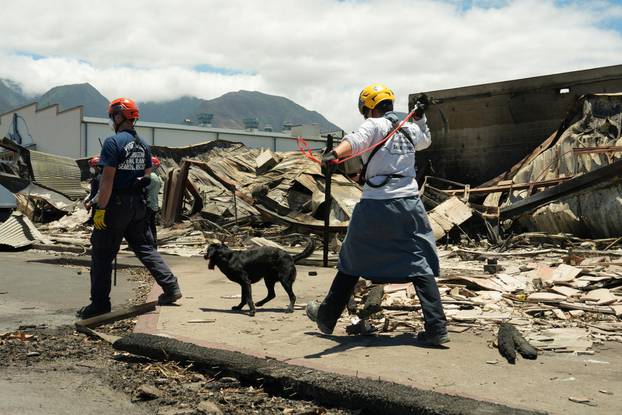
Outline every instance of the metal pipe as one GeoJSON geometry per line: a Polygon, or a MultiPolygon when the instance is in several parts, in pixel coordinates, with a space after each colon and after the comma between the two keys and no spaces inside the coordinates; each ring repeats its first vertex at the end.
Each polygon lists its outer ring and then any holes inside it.
{"type": "MultiPolygon", "coordinates": [[[[328,268],[328,254],[330,234],[329,235],[330,216],[332,205],[331,183],[332,179],[332,170],[335,168],[329,164],[324,168],[325,182],[324,220],[323,239],[323,266],[328,268]]],[[[329,134],[326,141],[326,152],[330,152],[333,148],[333,136],[329,134]]]]}

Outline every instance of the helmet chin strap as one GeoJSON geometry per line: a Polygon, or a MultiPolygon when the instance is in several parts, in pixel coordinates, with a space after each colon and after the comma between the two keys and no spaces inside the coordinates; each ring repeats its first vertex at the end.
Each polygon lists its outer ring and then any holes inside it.
{"type": "Polygon", "coordinates": [[[113,114],[112,121],[113,119],[113,121],[115,132],[116,133],[118,133],[121,126],[122,125],[129,120],[121,113],[113,114]],[[122,118],[122,120],[118,125],[115,121],[115,117],[117,116],[115,115],[120,114],[122,118]]]}

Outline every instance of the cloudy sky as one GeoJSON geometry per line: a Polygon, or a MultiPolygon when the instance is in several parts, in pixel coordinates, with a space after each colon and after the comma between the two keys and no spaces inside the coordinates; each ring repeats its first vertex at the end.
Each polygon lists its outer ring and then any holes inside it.
{"type": "Polygon", "coordinates": [[[416,91],[441,89],[622,63],[622,1],[590,0],[364,0],[348,1],[326,0],[195,0],[173,1],[156,0],[108,1],[61,0],[49,1],[20,0],[2,2],[2,24],[0,28],[0,77],[16,81],[27,94],[39,94],[56,85],[89,82],[109,98],[128,96],[140,101],[173,99],[186,94],[209,99],[230,91],[245,89],[285,96],[309,109],[319,111],[331,121],[349,130],[361,123],[355,103],[360,89],[368,83],[383,82],[397,93],[397,109],[406,110],[408,94],[416,91]]]}

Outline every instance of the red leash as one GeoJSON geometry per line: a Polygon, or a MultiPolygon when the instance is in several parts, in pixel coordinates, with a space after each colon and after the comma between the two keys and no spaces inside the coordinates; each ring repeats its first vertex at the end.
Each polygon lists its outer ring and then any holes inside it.
{"type": "MultiPolygon", "coordinates": [[[[363,149],[346,157],[335,160],[330,163],[333,164],[338,165],[361,155],[372,150],[377,147],[382,145],[388,141],[398,130],[402,128],[405,123],[414,115],[416,108],[414,108],[384,139],[373,145],[363,149]]],[[[313,155],[307,142],[303,137],[298,137],[297,140],[298,147],[305,157],[312,161],[321,165],[321,161],[313,155]]]]}

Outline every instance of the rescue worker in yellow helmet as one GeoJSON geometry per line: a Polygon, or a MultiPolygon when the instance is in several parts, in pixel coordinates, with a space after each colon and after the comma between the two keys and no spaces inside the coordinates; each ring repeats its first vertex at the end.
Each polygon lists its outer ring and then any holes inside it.
{"type": "MultiPolygon", "coordinates": [[[[383,144],[362,155],[364,164],[361,180],[364,184],[362,197],[355,207],[339,257],[337,274],[324,300],[310,302],[306,309],[308,317],[317,323],[318,328],[325,334],[332,333],[353,292],[355,285],[361,276],[375,283],[413,283],[422,307],[426,330],[417,334],[417,343],[426,346],[438,346],[449,341],[446,325],[446,319],[435,277],[439,275],[439,261],[434,238],[425,209],[419,197],[415,165],[415,152],[430,147],[431,137],[424,112],[428,104],[428,98],[422,94],[417,101],[412,122],[407,123],[383,144]]],[[[358,130],[346,136],[335,149],[323,155],[322,164],[327,165],[336,160],[368,148],[381,141],[401,122],[393,111],[394,94],[390,88],[381,84],[373,84],[364,88],[359,95],[358,108],[365,120],[358,130]]]]}

